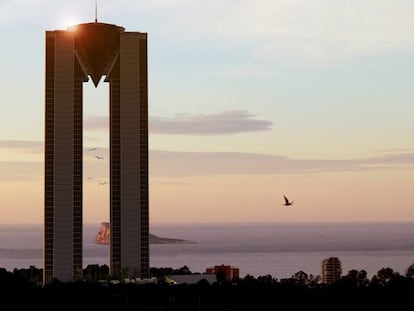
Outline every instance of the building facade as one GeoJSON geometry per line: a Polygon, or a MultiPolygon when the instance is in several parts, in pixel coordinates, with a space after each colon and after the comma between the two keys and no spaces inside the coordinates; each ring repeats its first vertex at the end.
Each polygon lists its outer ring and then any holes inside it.
{"type": "Polygon", "coordinates": [[[65,30],[46,31],[45,131],[45,197],[44,230],[44,283],[50,282],[54,278],[64,281],[76,280],[82,277],[82,188],[83,182],[82,161],[83,145],[82,84],[91,78],[96,87],[102,76],[106,76],[105,80],[110,86],[109,102],[110,112],[110,208],[111,239],[110,244],[110,268],[113,275],[121,274],[126,277],[149,277],[149,239],[148,172],[148,90],[147,67],[147,34],[138,32],[126,32],[124,28],[114,25],[96,22],[76,25],[65,30]]]}
{"type": "Polygon", "coordinates": [[[331,258],[324,259],[322,262],[322,283],[331,284],[337,281],[341,278],[342,271],[341,264],[340,260],[336,257],[329,257],[331,258]]]}
{"type": "Polygon", "coordinates": [[[217,265],[213,267],[207,267],[205,273],[208,274],[213,274],[217,275],[219,273],[223,274],[224,279],[229,282],[230,281],[234,279],[238,279],[239,277],[239,268],[230,266],[231,265],[217,265]]]}

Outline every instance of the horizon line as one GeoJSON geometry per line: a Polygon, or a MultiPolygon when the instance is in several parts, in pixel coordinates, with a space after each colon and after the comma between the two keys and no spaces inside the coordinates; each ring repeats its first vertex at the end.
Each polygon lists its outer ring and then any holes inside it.
{"type": "MultiPolygon", "coordinates": [[[[311,224],[325,224],[323,225],[330,224],[334,225],[337,224],[410,224],[414,223],[414,220],[392,220],[388,221],[380,220],[382,221],[372,220],[362,220],[360,221],[288,221],[284,222],[278,221],[271,222],[259,221],[253,221],[249,222],[245,221],[237,222],[232,221],[220,222],[154,222],[149,225],[270,225],[274,224],[279,225],[288,225],[311,224]]],[[[0,223],[0,226],[10,226],[14,225],[18,226],[31,225],[44,225],[44,223],[38,222],[32,223],[0,223]]],[[[98,225],[104,222],[110,222],[108,221],[102,221],[98,222],[88,222],[82,223],[85,225],[98,225]]]]}

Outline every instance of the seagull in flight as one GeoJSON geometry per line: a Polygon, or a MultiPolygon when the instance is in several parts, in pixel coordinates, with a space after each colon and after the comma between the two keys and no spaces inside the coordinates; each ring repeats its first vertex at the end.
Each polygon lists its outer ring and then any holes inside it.
{"type": "Polygon", "coordinates": [[[108,183],[109,182],[100,182],[99,185],[104,185],[108,183]]]}
{"type": "Polygon", "coordinates": [[[96,147],[92,148],[89,148],[88,151],[94,151],[98,148],[96,147]]]}
{"type": "Polygon", "coordinates": [[[104,160],[104,158],[100,156],[95,155],[94,157],[97,159],[102,160],[104,160]]]}
{"type": "Polygon", "coordinates": [[[289,206],[293,204],[293,201],[289,201],[287,197],[285,195],[283,196],[285,201],[284,207],[285,206],[289,206]]]}

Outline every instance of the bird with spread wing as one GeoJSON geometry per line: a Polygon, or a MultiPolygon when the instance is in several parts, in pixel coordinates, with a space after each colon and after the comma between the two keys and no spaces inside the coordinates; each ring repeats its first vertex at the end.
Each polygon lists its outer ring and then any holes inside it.
{"type": "Polygon", "coordinates": [[[284,206],[289,206],[293,204],[293,201],[289,201],[289,199],[284,195],[283,195],[285,202],[284,206]]]}

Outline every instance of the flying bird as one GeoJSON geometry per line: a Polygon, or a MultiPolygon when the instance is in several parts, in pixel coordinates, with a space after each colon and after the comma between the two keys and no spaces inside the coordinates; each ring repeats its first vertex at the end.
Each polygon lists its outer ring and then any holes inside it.
{"type": "Polygon", "coordinates": [[[98,148],[96,147],[92,148],[89,148],[88,151],[94,151],[98,148]]]}
{"type": "Polygon", "coordinates": [[[104,185],[108,183],[109,182],[100,182],[99,185],[104,185]]]}
{"type": "Polygon", "coordinates": [[[285,206],[289,206],[293,204],[293,201],[289,201],[287,197],[285,195],[283,196],[285,201],[284,207],[285,206]]]}
{"type": "Polygon", "coordinates": [[[104,160],[104,158],[100,156],[95,155],[94,157],[97,159],[102,160],[104,160]]]}

